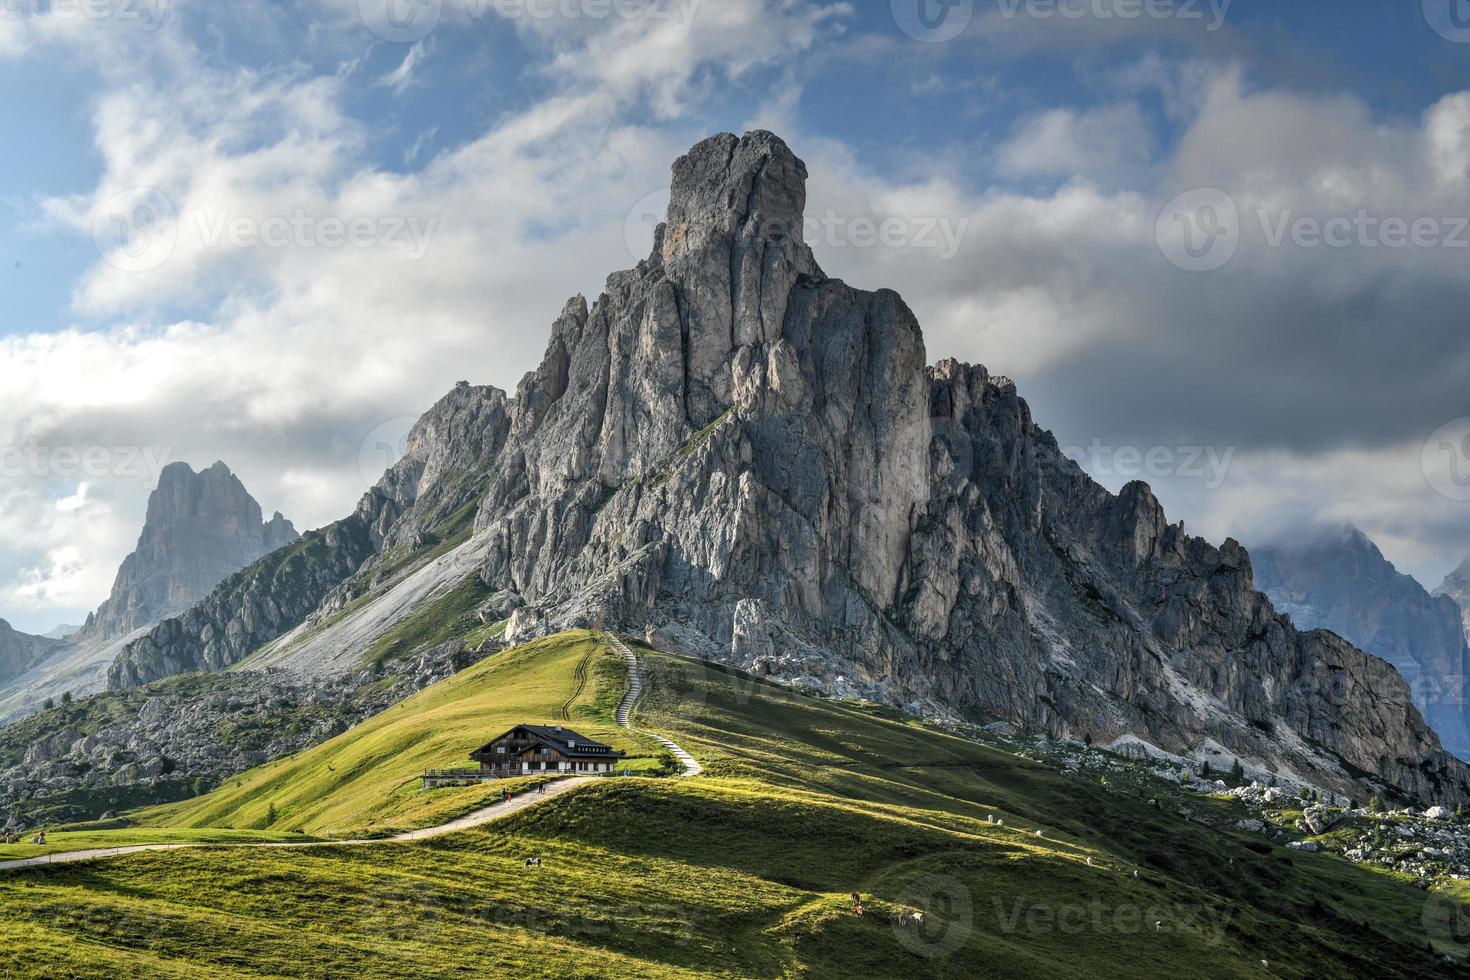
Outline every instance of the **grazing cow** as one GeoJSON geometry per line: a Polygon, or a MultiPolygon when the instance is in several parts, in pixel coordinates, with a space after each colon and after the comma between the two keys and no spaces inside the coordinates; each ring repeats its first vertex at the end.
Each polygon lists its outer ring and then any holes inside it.
{"type": "Polygon", "coordinates": [[[1155,931],[1161,931],[1163,925],[1162,921],[1156,921],[1154,924],[1155,931]]]}
{"type": "Polygon", "coordinates": [[[541,859],[538,855],[537,857],[530,857],[525,859],[525,868],[529,869],[532,868],[539,868],[541,865],[541,859]]]}

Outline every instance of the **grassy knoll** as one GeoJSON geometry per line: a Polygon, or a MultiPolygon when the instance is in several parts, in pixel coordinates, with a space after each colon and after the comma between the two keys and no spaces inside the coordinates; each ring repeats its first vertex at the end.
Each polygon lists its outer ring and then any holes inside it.
{"type": "Polygon", "coordinates": [[[46,845],[30,844],[31,835],[27,834],[22,841],[7,847],[0,844],[0,860],[24,859],[53,853],[163,843],[182,843],[206,845],[222,845],[261,842],[303,842],[315,839],[301,834],[267,831],[236,831],[213,828],[156,828],[124,825],[121,821],[100,821],[93,824],[72,825],[66,829],[48,832],[46,845]]]}
{"type": "Polygon", "coordinates": [[[380,835],[441,823],[486,805],[500,794],[504,784],[421,791],[419,777],[424,770],[473,767],[468,752],[517,723],[564,724],[630,754],[629,769],[645,770],[659,763],[651,749],[616,726],[612,715],[624,685],[623,661],[586,632],[564,634],[494,656],[428,689],[320,746],[245,773],[205,796],[140,812],[138,822],[157,827],[220,827],[297,830],[329,837],[380,835]],[[577,665],[588,662],[587,681],[579,690],[577,665]]]}
{"type": "MultiPolygon", "coordinates": [[[[1159,805],[982,745],[938,734],[884,711],[794,694],[724,669],[649,652],[650,691],[635,723],[670,734],[709,766],[700,779],[604,779],[485,827],[416,844],[346,845],[299,851],[235,848],[155,854],[0,876],[0,975],[292,977],[1058,977],[1406,977],[1455,975],[1430,949],[1448,940],[1457,906],[1335,857],[1298,853],[1229,829],[1227,803],[1177,795],[1159,805]],[[897,926],[891,914],[923,908],[922,926],[897,926]],[[866,915],[852,913],[852,891],[862,893],[866,915]],[[529,855],[543,857],[539,871],[523,867],[529,855]]],[[[259,825],[274,802],[278,829],[335,830],[411,823],[463,790],[420,793],[407,782],[421,767],[454,764],[480,736],[514,722],[553,719],[565,704],[578,730],[620,742],[609,718],[621,689],[618,663],[586,634],[569,634],[498,655],[319,748],[248,774],[205,797],[143,814],[155,826],[259,825]]]]}

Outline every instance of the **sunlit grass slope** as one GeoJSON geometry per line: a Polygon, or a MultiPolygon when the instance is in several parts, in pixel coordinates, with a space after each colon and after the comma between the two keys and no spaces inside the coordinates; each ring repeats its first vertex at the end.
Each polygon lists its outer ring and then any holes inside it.
{"type": "MultiPolygon", "coordinates": [[[[607,779],[538,805],[496,824],[418,844],[336,846],[302,851],[231,849],[172,852],[0,877],[0,973],[18,976],[567,977],[1406,977],[1454,975],[1431,948],[1452,938],[1434,925],[1437,897],[1325,855],[1303,854],[1197,822],[1226,804],[1188,797],[1195,820],[1178,816],[1179,798],[1162,808],[993,749],[926,730],[889,712],[802,696],[727,670],[648,652],[651,688],[636,723],[673,736],[708,764],[708,775],[695,779],[607,779]],[[922,925],[895,925],[893,912],[924,909],[922,925]],[[863,897],[866,915],[853,914],[853,891],[863,897]]],[[[339,827],[370,819],[380,826],[439,796],[414,792],[402,781],[423,767],[457,761],[428,755],[401,765],[388,759],[427,742],[458,752],[481,736],[484,713],[560,705],[570,694],[581,658],[593,650],[599,686],[572,711],[574,727],[616,740],[609,715],[620,691],[618,665],[583,633],[514,650],[440,685],[330,745],[249,775],[205,798],[150,813],[150,819],[244,826],[276,805],[280,826],[339,827]],[[356,778],[321,779],[324,759],[356,778]],[[372,803],[370,787],[391,790],[384,803],[372,803]],[[354,737],[383,747],[355,751],[354,737]]]]}
{"type": "Polygon", "coordinates": [[[435,685],[324,744],[244,774],[202,797],[143,811],[137,821],[153,827],[266,828],[327,836],[379,834],[437,824],[472,810],[501,795],[503,784],[422,792],[419,777],[427,769],[474,768],[468,753],[518,723],[563,724],[630,754],[628,767],[642,770],[657,764],[652,747],[617,727],[612,716],[625,688],[624,662],[587,631],[563,634],[497,655],[435,685]]]}

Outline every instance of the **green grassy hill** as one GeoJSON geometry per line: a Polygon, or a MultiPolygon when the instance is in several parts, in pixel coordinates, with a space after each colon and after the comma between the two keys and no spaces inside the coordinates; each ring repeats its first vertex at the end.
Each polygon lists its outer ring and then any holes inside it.
{"type": "Polygon", "coordinates": [[[429,769],[474,768],[468,753],[518,723],[563,724],[625,752],[627,768],[644,772],[661,765],[653,746],[617,727],[613,715],[626,683],[623,661],[585,632],[565,634],[497,655],[432,687],[320,746],[246,773],[205,796],[141,812],[136,821],[152,827],[271,829],[334,837],[381,835],[438,824],[483,806],[502,792],[503,785],[421,790],[419,776],[429,769]]]}
{"type": "MultiPolygon", "coordinates": [[[[225,848],[138,855],[100,863],[0,875],[0,972],[7,976],[432,977],[528,976],[1055,977],[1446,976],[1458,905],[1326,855],[1297,853],[1226,829],[1233,815],[1226,802],[1189,797],[1187,819],[1175,797],[1165,807],[985,746],[939,734],[882,710],[799,695],[711,665],[648,652],[651,687],[636,723],[672,736],[707,764],[706,777],[604,779],[489,826],[416,844],[347,845],[300,851],[225,848]],[[923,909],[923,925],[895,924],[894,912],[923,909]],[[853,913],[853,891],[861,892],[866,915],[853,913]],[[530,854],[543,857],[539,871],[523,867],[530,854]]],[[[518,721],[565,721],[659,766],[663,758],[610,723],[621,688],[621,663],[589,634],[568,634],[496,656],[321,747],[245,775],[205,797],[141,813],[142,833],[200,833],[206,827],[331,834],[428,824],[474,807],[481,789],[420,792],[412,777],[424,768],[457,765],[477,742],[518,721]]]]}

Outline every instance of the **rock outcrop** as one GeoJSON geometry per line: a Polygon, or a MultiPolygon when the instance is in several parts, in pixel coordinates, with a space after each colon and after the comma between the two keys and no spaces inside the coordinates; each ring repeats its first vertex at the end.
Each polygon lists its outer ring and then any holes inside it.
{"type": "MultiPolygon", "coordinates": [[[[556,320],[543,362],[511,396],[460,386],[423,421],[409,458],[389,472],[338,531],[353,542],[315,583],[345,575],[308,618],[265,652],[271,663],[308,670],[360,669],[360,655],[397,622],[442,596],[472,557],[488,600],[480,618],[508,619],[504,635],[513,642],[600,619],[772,677],[877,699],[934,717],[1004,723],[1021,732],[1112,741],[1131,734],[1181,755],[1212,745],[1291,780],[1362,798],[1367,790],[1449,803],[1470,799],[1470,769],[1444,751],[1394,667],[1327,632],[1300,632],[1254,586],[1250,555],[1234,540],[1217,547],[1170,523],[1145,484],[1112,495],[1063,455],[1008,379],[950,360],[929,367],[919,324],[896,293],[862,291],[826,276],[801,238],[806,168],[777,137],[761,132],[707,139],[674,165],[672,201],[649,258],[611,278],[594,304],[574,297],[556,320]]],[[[131,646],[114,669],[115,684],[135,684],[166,671],[224,667],[266,640],[312,601],[309,589],[287,604],[274,586],[248,604],[231,594],[131,646]],[[245,609],[270,626],[217,645],[245,609]]]]}
{"type": "Polygon", "coordinates": [[[126,646],[107,671],[109,689],[132,688],[173,674],[226,669],[297,627],[315,613],[324,622],[421,556],[469,534],[476,501],[483,490],[487,462],[498,453],[508,430],[505,395],[498,390],[461,384],[420,419],[409,435],[406,454],[366,493],[352,515],[264,558],[225,581],[203,601],[180,616],[165,621],[126,646]]]}
{"type": "Polygon", "coordinates": [[[8,622],[0,619],[0,683],[23,674],[43,661],[61,646],[60,642],[49,638],[29,635],[14,630],[8,622]]]}
{"type": "Polygon", "coordinates": [[[1317,530],[1254,552],[1257,585],[1298,627],[1329,629],[1360,648],[1390,662],[1408,682],[1415,703],[1447,748],[1463,759],[1470,758],[1470,712],[1464,684],[1470,675],[1470,651],[1466,644],[1459,606],[1448,596],[1432,597],[1413,577],[1400,573],[1365,534],[1351,525],[1317,530]]]}
{"type": "Polygon", "coordinates": [[[262,555],[297,539],[295,529],[279,514],[264,522],[260,507],[222,462],[196,474],[184,462],[166,466],[149,500],[147,517],[135,551],[122,562],[109,599],[63,642],[48,647],[45,656],[11,677],[0,670],[0,722],[25,715],[66,694],[81,696],[102,688],[109,666],[128,640],[165,617],[190,608],[226,577],[262,555]]]}
{"type": "Polygon", "coordinates": [[[1454,571],[1450,573],[1433,593],[1436,598],[1446,597],[1452,600],[1460,611],[1465,634],[1470,637],[1470,559],[1468,559],[1454,571]]]}
{"type": "Polygon", "coordinates": [[[89,618],[78,639],[114,639],[187,610],[211,592],[224,579],[264,555],[295,541],[298,535],[291,523],[278,513],[268,522],[264,521],[260,506],[222,461],[198,473],[182,462],[166,466],[149,500],[146,520],[135,551],[122,562],[109,599],[89,618]]]}
{"type": "Polygon", "coordinates": [[[352,517],[319,531],[308,532],[300,541],[267,556],[227,579],[209,596],[182,615],[164,621],[125,646],[107,670],[107,688],[114,690],[134,687],[177,674],[226,669],[291,628],[317,608],[326,594],[374,553],[366,524],[352,517]]]}
{"type": "Polygon", "coordinates": [[[1209,740],[1318,784],[1353,791],[1361,772],[1414,797],[1459,800],[1470,794],[1470,770],[1442,750],[1393,667],[1324,632],[1299,633],[1254,587],[1249,556],[1234,540],[1216,547],[1169,523],[1147,486],[1134,483],[1116,497],[1089,479],[1033,421],[1013,382],[950,360],[929,368],[915,317],[894,292],[863,292],[824,275],[800,237],[806,168],[776,136],[754,133],[708,139],[675,165],[671,206],[648,259],[610,278],[594,305],[574,298],[557,318],[544,361],[515,392],[511,431],[475,520],[488,548],[481,572],[487,588],[520,597],[507,637],[514,641],[586,621],[599,612],[638,631],[652,625],[691,653],[724,659],[764,674],[875,698],[925,713],[1007,721],[1022,731],[1111,739],[1133,732],[1173,751],[1209,740]]]}

